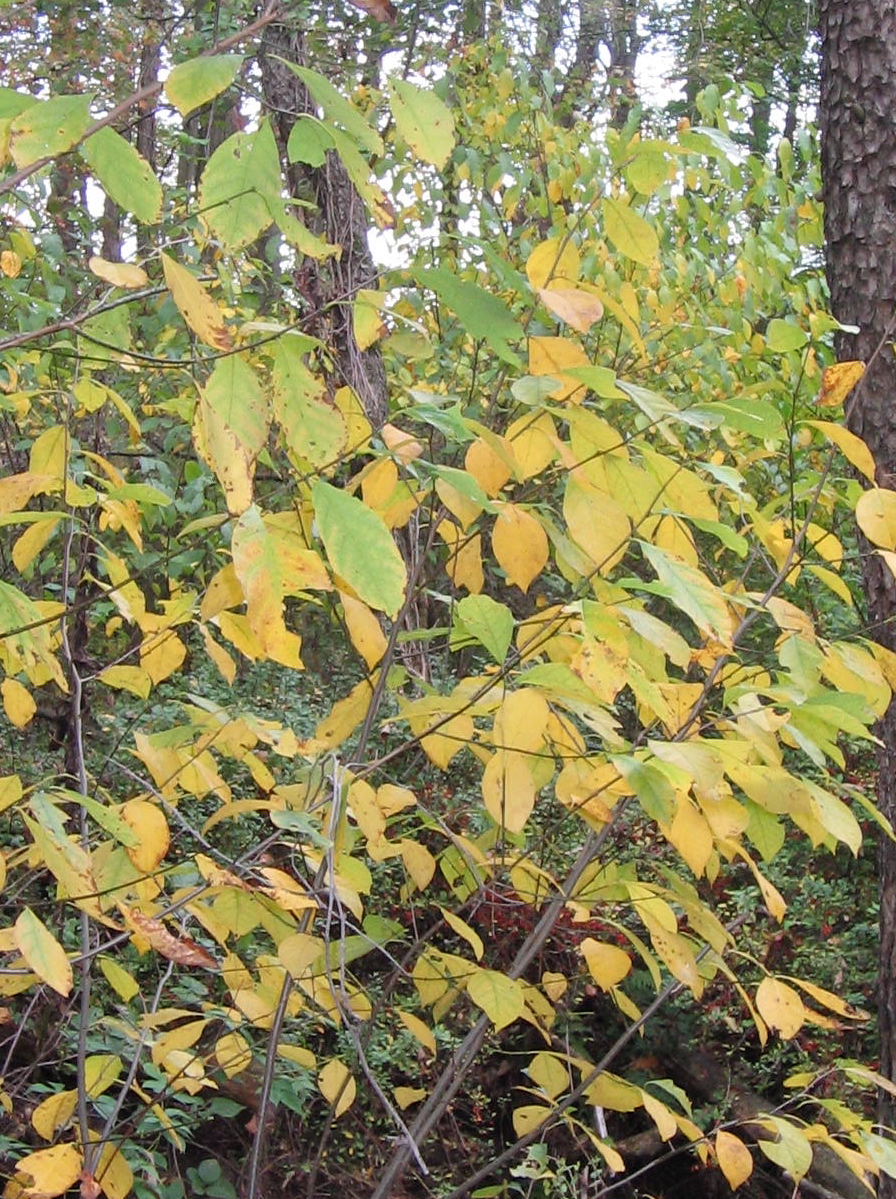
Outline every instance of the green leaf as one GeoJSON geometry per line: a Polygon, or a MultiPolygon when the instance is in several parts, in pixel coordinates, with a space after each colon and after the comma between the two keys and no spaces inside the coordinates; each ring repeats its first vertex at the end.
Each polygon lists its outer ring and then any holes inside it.
{"type": "Polygon", "coordinates": [[[633,585],[666,597],[692,620],[700,630],[726,645],[730,644],[734,626],[732,614],[722,593],[697,569],[665,552],[659,547],[641,541],[641,550],[658,575],[658,584],[644,584],[638,580],[632,580],[633,585]]]}
{"type": "Polygon", "coordinates": [[[224,141],[212,155],[203,172],[199,192],[199,199],[205,221],[211,231],[228,251],[243,249],[273,223],[272,204],[279,200],[281,182],[279,154],[270,124],[265,120],[254,133],[236,133],[224,141]]]}
{"type": "Polygon", "coordinates": [[[273,415],[281,427],[284,443],[291,458],[301,469],[333,467],[346,447],[348,435],[345,421],[341,413],[325,399],[323,385],[312,373],[304,360],[310,348],[303,337],[285,336],[276,341],[272,352],[273,366],[273,415]]]}
{"type": "Polygon", "coordinates": [[[689,410],[692,417],[707,418],[723,427],[747,434],[760,439],[778,439],[784,434],[784,427],[780,412],[772,403],[756,399],[751,396],[733,396],[725,401],[706,405],[698,405],[689,410]]]}
{"type": "Polygon", "coordinates": [[[73,985],[72,967],[63,948],[37,916],[28,908],[24,908],[16,919],[14,928],[16,944],[30,969],[61,996],[69,996],[73,985]]]}
{"type": "Polygon", "coordinates": [[[165,83],[165,93],[184,118],[195,109],[211,100],[225,90],[235,79],[243,60],[242,55],[220,55],[201,57],[176,65],[171,71],[165,83]]]}
{"type": "Polygon", "coordinates": [[[474,641],[483,645],[500,666],[504,663],[513,636],[514,618],[509,608],[485,595],[471,595],[460,600],[454,608],[454,620],[451,636],[452,649],[474,641]]]}
{"type": "Polygon", "coordinates": [[[632,209],[631,205],[622,199],[606,197],[601,202],[606,236],[620,253],[640,264],[650,266],[659,254],[659,243],[657,234],[653,226],[643,217],[632,209]]]}
{"type": "Polygon", "coordinates": [[[0,87],[0,120],[10,120],[39,102],[35,97],[28,94],[8,87],[0,87]]]}
{"type": "Polygon", "coordinates": [[[524,997],[518,981],[511,979],[505,974],[497,971],[480,968],[470,976],[467,986],[467,992],[474,1003],[484,1011],[497,1030],[507,1027],[522,1015],[525,1007],[524,997]]]}
{"type": "Polygon", "coordinates": [[[81,140],[91,121],[89,107],[91,98],[88,94],[58,97],[31,105],[13,119],[10,128],[10,153],[16,166],[21,169],[45,158],[57,156],[72,148],[81,140]]]}
{"type": "Polygon", "coordinates": [[[312,488],[312,500],[317,528],[333,570],[343,579],[362,601],[392,617],[396,616],[404,600],[406,573],[404,563],[388,529],[380,517],[357,498],[323,481],[317,481],[312,488]]]}
{"type": "Polygon", "coordinates": [[[141,222],[149,224],[158,221],[162,203],[162,188],[146,159],[116,131],[107,126],[89,137],[81,146],[81,154],[110,198],[123,209],[132,214],[141,222]]]}
{"type": "Polygon", "coordinates": [[[314,168],[323,166],[328,151],[334,149],[333,139],[324,125],[314,117],[302,113],[294,123],[287,142],[287,157],[291,163],[302,162],[314,168]]]}
{"type": "Polygon", "coordinates": [[[446,268],[414,268],[411,273],[420,285],[435,292],[441,302],[453,311],[470,337],[485,340],[504,361],[516,367],[522,367],[519,357],[509,344],[522,336],[522,329],[502,300],[475,284],[458,278],[446,268]]]}
{"type": "Polygon", "coordinates": [[[300,66],[285,60],[281,60],[286,67],[302,80],[315,103],[322,109],[328,119],[342,126],[359,148],[373,155],[380,155],[383,151],[382,140],[363,114],[342,95],[325,76],[309,68],[300,66]]]}
{"type": "Polygon", "coordinates": [[[802,348],[808,340],[808,334],[797,325],[788,320],[776,318],[769,322],[765,336],[767,348],[774,353],[785,353],[802,348]]]}
{"type": "Polygon", "coordinates": [[[432,91],[397,78],[391,78],[389,82],[390,102],[397,130],[413,152],[424,161],[441,168],[447,163],[455,144],[454,119],[446,104],[432,91]]]}

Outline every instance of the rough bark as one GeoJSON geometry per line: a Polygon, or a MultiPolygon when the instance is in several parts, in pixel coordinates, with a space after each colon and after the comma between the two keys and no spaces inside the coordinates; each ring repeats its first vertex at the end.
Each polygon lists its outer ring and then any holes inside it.
{"type": "MultiPolygon", "coordinates": [[[[372,425],[380,426],[387,415],[387,381],[378,345],[361,352],[355,340],[352,322],[352,303],[359,289],[376,287],[378,273],[369,248],[366,210],[339,156],[330,151],[322,167],[291,166],[289,183],[295,196],[310,194],[317,208],[315,231],[324,234],[329,241],[341,247],[341,255],[324,263],[307,260],[296,271],[296,285],[309,304],[309,331],[328,345],[335,363],[334,386],[349,385],[358,396],[372,425]]],[[[317,110],[302,81],[286,66],[287,61],[306,66],[303,34],[286,24],[273,24],[266,30],[261,61],[263,93],[283,155],[297,116],[317,110]]]]}
{"type": "MultiPolygon", "coordinates": [[[[863,359],[869,367],[847,406],[847,425],[865,440],[875,457],[878,484],[891,487],[896,483],[896,358],[892,345],[896,328],[896,150],[893,115],[896,110],[896,0],[821,0],[819,12],[822,43],[821,124],[828,276],[833,314],[843,323],[858,326],[860,332],[837,335],[838,359],[863,359]]],[[[880,846],[881,955],[878,999],[881,1073],[896,1080],[896,847],[883,837],[880,846]]],[[[896,651],[896,582],[880,558],[864,547],[863,576],[869,619],[876,640],[896,651]]],[[[892,824],[896,815],[896,704],[892,704],[880,723],[880,775],[878,799],[882,811],[892,824]]],[[[892,1127],[896,1122],[892,1097],[881,1094],[880,1121],[892,1127]]],[[[896,1198],[896,1182],[882,1178],[880,1192],[882,1199],[896,1198]]]]}

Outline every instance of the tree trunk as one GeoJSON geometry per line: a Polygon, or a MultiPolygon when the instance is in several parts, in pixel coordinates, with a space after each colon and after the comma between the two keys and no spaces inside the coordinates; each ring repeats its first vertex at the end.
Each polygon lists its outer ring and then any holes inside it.
{"type": "MultiPolygon", "coordinates": [[[[892,346],[896,324],[896,144],[892,119],[896,108],[896,0],[821,0],[819,7],[822,59],[820,114],[828,274],[833,315],[842,323],[859,326],[859,332],[837,334],[838,359],[863,359],[869,368],[847,405],[847,426],[866,441],[876,461],[878,484],[892,487],[896,481],[896,358],[892,346]]],[[[896,1082],[896,844],[882,837],[880,845],[880,902],[881,948],[878,1004],[881,1074],[896,1082]]],[[[896,581],[879,556],[863,547],[863,576],[869,619],[876,640],[896,651],[896,581]]],[[[877,735],[882,739],[878,799],[882,812],[892,824],[896,815],[896,702],[881,720],[877,735]]],[[[891,1127],[896,1123],[892,1096],[880,1095],[880,1121],[891,1127]]],[[[879,1194],[884,1199],[896,1199],[896,1181],[882,1177],[879,1194]]]]}

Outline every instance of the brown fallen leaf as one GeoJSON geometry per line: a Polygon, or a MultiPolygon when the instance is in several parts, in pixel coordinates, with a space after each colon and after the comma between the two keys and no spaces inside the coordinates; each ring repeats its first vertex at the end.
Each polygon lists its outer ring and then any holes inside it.
{"type": "Polygon", "coordinates": [[[201,968],[218,971],[220,965],[207,951],[190,938],[174,936],[159,919],[149,917],[132,907],[124,913],[126,920],[140,936],[144,937],[151,947],[168,959],[182,966],[201,968]]]}

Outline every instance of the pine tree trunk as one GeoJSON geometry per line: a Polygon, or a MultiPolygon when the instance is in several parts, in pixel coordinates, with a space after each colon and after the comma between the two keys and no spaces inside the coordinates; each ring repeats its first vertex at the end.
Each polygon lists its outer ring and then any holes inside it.
{"type": "MultiPolygon", "coordinates": [[[[837,334],[838,359],[862,359],[869,367],[847,405],[846,424],[866,441],[876,460],[878,485],[892,488],[896,482],[896,358],[892,345],[896,331],[896,139],[892,117],[896,109],[896,0],[820,0],[819,11],[822,46],[821,125],[828,274],[833,314],[841,323],[859,326],[859,332],[837,334]]],[[[878,1003],[881,1073],[896,1082],[896,844],[880,838],[880,903],[881,947],[878,1003]]],[[[896,651],[896,581],[879,556],[863,547],[863,575],[869,622],[874,638],[896,651]]],[[[882,741],[878,801],[885,816],[896,825],[896,702],[881,721],[877,732],[882,741]]],[[[892,1127],[896,1122],[892,1096],[880,1095],[880,1122],[892,1127]]],[[[882,1177],[879,1194],[884,1199],[896,1199],[896,1181],[882,1177]]]]}

